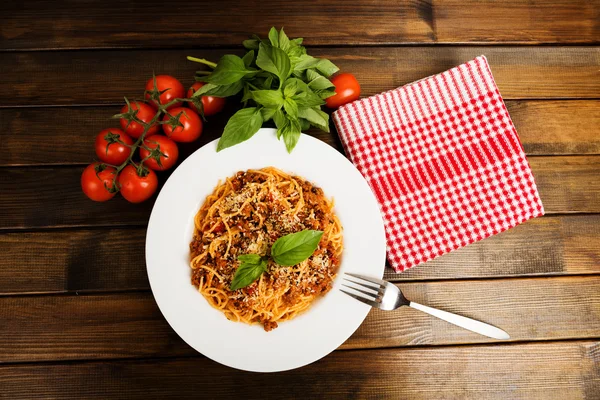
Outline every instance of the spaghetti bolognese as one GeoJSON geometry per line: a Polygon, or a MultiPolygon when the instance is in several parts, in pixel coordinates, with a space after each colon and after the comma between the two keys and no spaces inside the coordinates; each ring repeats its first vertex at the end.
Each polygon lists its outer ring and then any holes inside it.
{"type": "Polygon", "coordinates": [[[288,174],[272,167],[257,170],[240,171],[217,186],[207,198],[194,218],[195,230],[190,247],[191,255],[192,283],[212,306],[222,311],[228,319],[250,324],[262,323],[266,332],[276,328],[278,323],[291,319],[309,308],[315,299],[330,290],[338,269],[343,248],[342,228],[339,220],[333,211],[333,202],[327,199],[322,190],[300,177],[288,174]],[[268,256],[272,245],[278,238],[303,230],[320,230],[323,234],[315,252],[305,260],[293,266],[282,266],[269,259],[266,270],[258,279],[248,286],[235,290],[230,289],[235,272],[240,265],[239,255],[257,254],[263,257],[268,256]]]}

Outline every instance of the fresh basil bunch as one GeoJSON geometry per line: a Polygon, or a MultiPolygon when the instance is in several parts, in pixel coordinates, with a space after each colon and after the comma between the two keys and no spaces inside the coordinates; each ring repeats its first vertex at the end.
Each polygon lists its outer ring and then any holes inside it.
{"type": "MultiPolygon", "coordinates": [[[[302,130],[308,129],[312,125],[329,133],[329,116],[320,109],[326,98],[335,95],[334,86],[328,78],[340,69],[330,61],[309,56],[302,44],[303,38],[289,39],[282,28],[279,32],[272,27],[267,41],[256,36],[242,43],[248,51],[242,58],[235,55],[224,55],[216,65],[206,62],[204,63],[215,67],[209,75],[198,76],[196,80],[208,83],[195,93],[194,97],[205,95],[225,97],[243,93],[242,101],[245,107],[235,113],[229,120],[219,141],[217,151],[233,146],[252,137],[265,122],[273,120],[277,128],[278,140],[282,137],[289,153],[296,146],[302,130]]],[[[192,59],[201,62],[206,60],[192,59]]]]}
{"type": "MultiPolygon", "coordinates": [[[[271,257],[273,261],[281,266],[292,266],[300,263],[310,257],[316,250],[323,234],[323,231],[309,230],[304,230],[299,232],[283,236],[276,240],[271,249],[271,257]]],[[[235,274],[230,287],[231,291],[246,287],[251,284],[267,271],[267,264],[270,257],[262,256],[255,254],[245,254],[239,256],[238,259],[241,263],[235,274]]]]}

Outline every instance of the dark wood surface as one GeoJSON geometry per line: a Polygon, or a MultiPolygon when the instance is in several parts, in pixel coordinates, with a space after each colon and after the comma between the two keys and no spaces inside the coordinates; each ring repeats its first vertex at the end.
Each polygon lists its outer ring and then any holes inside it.
{"type": "MultiPolygon", "coordinates": [[[[473,0],[289,2],[273,1],[137,3],[133,2],[25,1],[0,3],[0,71],[4,96],[0,96],[0,399],[63,398],[295,398],[600,399],[600,46],[600,5],[598,1],[477,1],[473,0]],[[153,72],[171,74],[190,84],[196,65],[185,60],[187,54],[214,59],[225,53],[242,51],[238,43],[252,33],[264,34],[271,25],[284,26],[290,36],[304,36],[312,54],[327,57],[357,76],[367,96],[440,72],[481,54],[486,55],[531,164],[547,215],[399,274],[387,269],[385,278],[394,281],[415,301],[492,323],[510,332],[512,340],[502,343],[460,329],[408,308],[392,312],[372,311],[354,335],[336,351],[321,360],[297,370],[273,374],[246,373],[222,366],[195,352],[176,335],[163,318],[149,290],[144,257],[145,229],[153,200],[136,206],[117,198],[104,204],[92,203],[79,191],[81,169],[93,159],[93,138],[100,129],[115,125],[109,117],[119,111],[123,96],[140,97],[144,83],[153,72]]],[[[235,107],[231,103],[223,113],[208,120],[202,139],[181,149],[182,158],[219,135],[235,107]]],[[[311,129],[310,134],[341,150],[336,136],[311,129]]]]}

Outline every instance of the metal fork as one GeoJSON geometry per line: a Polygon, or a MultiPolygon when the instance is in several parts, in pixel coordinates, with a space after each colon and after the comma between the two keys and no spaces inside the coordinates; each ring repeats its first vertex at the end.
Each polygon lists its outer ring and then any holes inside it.
{"type": "Polygon", "coordinates": [[[370,306],[384,310],[394,310],[402,306],[408,306],[414,308],[458,326],[482,335],[496,339],[509,339],[510,337],[505,331],[488,324],[465,317],[419,304],[406,299],[400,289],[392,283],[382,280],[356,274],[347,273],[345,274],[357,280],[352,280],[344,276],[345,280],[359,286],[359,288],[343,284],[342,285],[362,294],[358,295],[340,288],[342,292],[370,306]]]}

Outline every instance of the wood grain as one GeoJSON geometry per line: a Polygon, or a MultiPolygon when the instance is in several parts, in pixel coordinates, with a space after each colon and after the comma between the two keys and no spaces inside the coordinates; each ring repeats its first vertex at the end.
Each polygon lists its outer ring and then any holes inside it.
{"type": "MultiPolygon", "coordinates": [[[[0,297],[0,334],[1,362],[20,362],[85,359],[143,357],[168,357],[195,353],[171,329],[160,313],[150,292],[102,295],[70,295],[11,297],[0,297]]],[[[507,331],[511,336],[511,341],[593,338],[600,337],[600,276],[585,277],[539,278],[511,280],[493,280],[403,283],[399,285],[409,299],[490,323],[507,331]]],[[[391,312],[373,310],[358,330],[342,347],[347,349],[426,345],[469,344],[497,341],[467,331],[410,308],[404,308],[391,312]]],[[[349,306],[356,301],[337,291],[326,295],[338,297],[349,306]]],[[[198,301],[204,301],[199,294],[198,301]]]]}
{"type": "MultiPolygon", "coordinates": [[[[120,106],[104,106],[98,107],[9,108],[0,110],[0,148],[3,155],[0,161],[1,166],[89,164],[95,157],[93,143],[95,135],[104,128],[118,125],[108,117],[120,111],[120,106]]],[[[522,101],[507,101],[507,107],[516,126],[527,155],[600,154],[600,100],[555,100],[539,101],[522,101]]],[[[182,158],[200,146],[220,136],[229,116],[233,114],[234,104],[230,101],[230,107],[221,114],[211,117],[204,127],[202,138],[199,142],[182,147],[182,158]]],[[[339,142],[334,133],[329,134],[312,128],[309,133],[335,147],[339,147],[339,142]]]]}
{"type": "MultiPolygon", "coordinates": [[[[598,338],[600,333],[600,276],[586,277],[539,278],[506,280],[493,280],[403,283],[399,284],[406,297],[412,301],[486,322],[504,329],[511,337],[510,341],[552,340],[562,338],[598,338]]],[[[396,346],[471,343],[496,341],[454,326],[411,308],[404,307],[392,312],[372,310],[365,321],[342,348],[392,347],[396,346]]]]}
{"type": "Polygon", "coordinates": [[[509,43],[596,43],[600,35],[598,8],[594,1],[538,0],[525,2],[514,0],[499,2],[470,0],[402,1],[381,0],[359,1],[282,2],[273,0],[236,2],[223,0],[218,7],[207,1],[188,2],[172,1],[167,7],[137,2],[119,3],[112,1],[82,3],[73,0],[61,2],[58,7],[42,1],[3,2],[0,8],[4,21],[0,37],[0,49],[113,48],[149,48],[162,47],[238,45],[252,33],[259,33],[264,37],[271,26],[284,26],[290,37],[303,36],[310,45],[365,45],[419,43],[464,43],[468,42],[509,43]]]}
{"type": "Polygon", "coordinates": [[[323,359],[301,369],[271,374],[260,374],[234,370],[204,358],[161,360],[114,361],[40,365],[12,365],[0,366],[0,384],[7,399],[54,398],[72,399],[109,398],[147,399],[152,398],[244,398],[253,399],[276,398],[313,398],[346,399],[350,398],[393,399],[403,398],[418,399],[442,398],[447,399],[520,399],[547,400],[558,399],[589,400],[596,399],[600,388],[598,368],[600,344],[596,341],[576,341],[564,343],[544,343],[497,346],[479,346],[334,352],[323,359]]]}
{"type": "MultiPolygon", "coordinates": [[[[0,236],[0,294],[22,293],[77,292],[103,290],[124,290],[149,289],[145,265],[144,249],[146,230],[142,228],[95,229],[57,230],[38,232],[6,233],[0,236]]],[[[600,273],[600,215],[584,215],[580,216],[548,216],[532,220],[515,228],[448,254],[399,274],[388,268],[384,278],[395,281],[512,277],[521,276],[546,276],[600,273]]]]}
{"type": "Polygon", "coordinates": [[[590,154],[600,154],[600,101],[507,101],[506,105],[527,154],[534,155],[590,154]]]}
{"type": "Polygon", "coordinates": [[[283,26],[290,37],[304,37],[309,44],[345,44],[372,44],[414,42],[429,42],[433,40],[431,2],[361,0],[349,0],[342,3],[333,1],[287,2],[274,0],[222,1],[217,5],[209,1],[170,1],[168,7],[146,2],[132,1],[126,3],[111,1],[81,3],[75,0],[61,1],[60,7],[53,7],[43,1],[28,1],[25,7],[24,3],[2,2],[0,12],[5,17],[0,38],[0,49],[95,48],[140,48],[238,45],[255,33],[265,37],[272,26],[279,28],[283,26]]]}
{"type": "MultiPolygon", "coordinates": [[[[8,229],[110,225],[146,225],[153,204],[152,200],[139,204],[129,204],[119,196],[105,203],[93,203],[81,191],[79,183],[82,167],[53,167],[49,168],[0,168],[0,229],[8,229]]],[[[600,182],[597,178],[600,171],[600,156],[564,156],[562,157],[531,157],[529,161],[532,167],[544,206],[547,213],[555,213],[600,212],[600,182]]],[[[168,171],[159,175],[162,183],[169,174],[168,171]]]]}
{"type": "Polygon", "coordinates": [[[575,1],[566,0],[550,1],[538,0],[526,1],[504,1],[500,2],[487,0],[436,0],[434,8],[435,33],[438,42],[478,42],[561,43],[597,43],[600,36],[600,9],[597,2],[581,0],[575,1]]]}
{"type": "Polygon", "coordinates": [[[600,157],[596,156],[584,157],[574,156],[572,157],[531,157],[529,160],[541,198],[547,213],[551,213],[555,210],[562,212],[574,212],[579,209],[585,212],[600,212],[600,178],[600,157]]]}
{"type": "Polygon", "coordinates": [[[386,268],[384,279],[398,281],[421,279],[449,279],[483,277],[502,277],[519,276],[585,274],[600,272],[600,215],[544,217],[531,220],[512,229],[460,249],[410,269],[400,274],[395,273],[391,268],[386,268]]]}
{"type": "Polygon", "coordinates": [[[146,230],[142,228],[123,228],[119,229],[93,229],[14,233],[0,235],[0,294],[21,292],[38,293],[91,290],[119,290],[150,289],[146,272],[144,251],[146,230]]]}
{"type": "MultiPolygon", "coordinates": [[[[451,47],[363,48],[338,48],[312,49],[311,54],[329,58],[344,70],[354,73],[361,84],[363,96],[382,92],[446,70],[482,54],[487,56],[500,91],[506,99],[576,98],[597,98],[600,91],[600,47],[464,47],[451,47]]],[[[0,71],[5,83],[5,90],[12,95],[0,98],[0,107],[44,105],[89,105],[121,103],[124,95],[133,98],[142,96],[145,83],[153,73],[167,73],[181,79],[186,86],[190,84],[198,64],[185,61],[185,55],[195,55],[217,60],[222,54],[240,51],[236,49],[204,50],[77,51],[65,52],[5,52],[0,59],[0,71]]]]}

